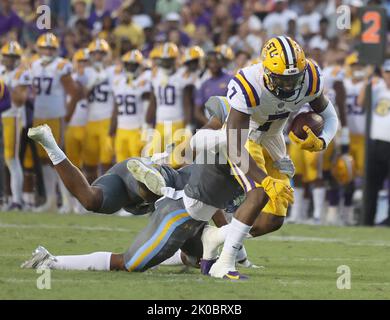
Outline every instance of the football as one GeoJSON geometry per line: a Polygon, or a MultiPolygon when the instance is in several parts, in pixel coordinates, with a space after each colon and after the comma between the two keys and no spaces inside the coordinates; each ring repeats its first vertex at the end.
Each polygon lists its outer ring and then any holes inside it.
{"type": "Polygon", "coordinates": [[[293,120],[290,127],[289,131],[293,131],[293,132],[298,138],[303,139],[307,138],[307,133],[302,129],[306,125],[311,129],[315,135],[319,136],[323,129],[324,125],[324,121],[321,115],[313,111],[303,112],[297,115],[293,120]]]}

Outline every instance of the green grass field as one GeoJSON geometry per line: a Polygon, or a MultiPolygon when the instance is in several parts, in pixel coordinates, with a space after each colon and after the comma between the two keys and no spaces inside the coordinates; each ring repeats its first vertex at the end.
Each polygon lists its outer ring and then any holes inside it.
{"type": "Polygon", "coordinates": [[[197,269],[185,270],[180,267],[162,267],[143,273],[107,272],[91,272],[51,271],[51,290],[38,290],[35,282],[40,275],[34,270],[23,270],[19,268],[20,264],[28,258],[37,245],[44,245],[52,254],[79,254],[101,251],[122,252],[128,247],[135,236],[147,222],[147,217],[128,218],[124,217],[91,215],[67,215],[24,213],[0,213],[0,299],[390,299],[390,228],[356,228],[286,225],[274,234],[248,241],[246,247],[251,261],[265,268],[241,270],[251,278],[244,282],[229,282],[200,275],[197,269]],[[351,289],[339,290],[336,285],[337,269],[341,265],[348,265],[351,271],[351,289]]]}

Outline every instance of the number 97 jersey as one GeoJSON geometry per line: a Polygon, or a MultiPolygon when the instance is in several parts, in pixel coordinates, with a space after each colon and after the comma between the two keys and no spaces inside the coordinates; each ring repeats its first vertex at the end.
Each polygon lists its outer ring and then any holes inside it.
{"type": "Polygon", "coordinates": [[[143,94],[150,91],[150,86],[149,81],[146,79],[145,72],[137,78],[133,80],[128,79],[123,73],[115,77],[113,82],[114,84],[113,88],[114,92],[115,103],[118,109],[118,128],[130,130],[140,128],[143,122],[143,114],[144,116],[142,98],[143,94]]]}
{"type": "Polygon", "coordinates": [[[33,85],[35,93],[34,112],[34,118],[45,119],[51,119],[63,117],[66,113],[66,93],[61,81],[61,77],[72,74],[72,65],[68,60],[58,57],[53,60],[53,61],[46,65],[42,65],[42,61],[40,58],[34,62],[31,67],[31,72],[33,79],[33,85]]]}

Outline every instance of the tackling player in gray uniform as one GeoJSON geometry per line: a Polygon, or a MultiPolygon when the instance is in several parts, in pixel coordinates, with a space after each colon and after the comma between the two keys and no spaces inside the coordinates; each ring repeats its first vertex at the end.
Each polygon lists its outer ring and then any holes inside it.
{"type": "Polygon", "coordinates": [[[213,170],[209,172],[210,182],[207,189],[202,190],[197,184],[201,176],[196,169],[199,166],[193,165],[177,171],[165,166],[160,166],[158,170],[153,166],[135,158],[128,161],[117,164],[104,175],[98,179],[90,186],[82,174],[66,157],[55,141],[49,127],[44,125],[30,130],[29,136],[42,145],[47,152],[63,182],[68,189],[87,209],[102,213],[112,213],[123,207],[132,211],[137,210],[143,213],[147,211],[143,204],[155,201],[163,191],[160,187],[173,190],[173,196],[165,197],[155,203],[156,208],[152,214],[150,222],[146,228],[139,233],[132,246],[123,254],[116,254],[109,252],[97,252],[87,255],[65,256],[52,256],[44,247],[38,247],[31,258],[21,266],[27,268],[47,267],[55,269],[78,270],[114,270],[143,271],[161,263],[173,255],[180,248],[186,255],[187,261],[194,265],[201,258],[203,249],[200,237],[204,227],[218,208],[224,208],[227,202],[241,192],[238,183],[230,179],[223,170],[217,171],[213,170]],[[210,203],[210,212],[205,216],[196,216],[189,214],[180,191],[175,194],[176,190],[187,188],[192,196],[200,195],[214,190],[223,184],[226,191],[222,197],[213,197],[210,203]],[[138,183],[134,178],[138,179],[142,183],[138,183]],[[133,169],[131,175],[128,169],[133,169]],[[191,179],[194,183],[188,184],[191,179]]]}

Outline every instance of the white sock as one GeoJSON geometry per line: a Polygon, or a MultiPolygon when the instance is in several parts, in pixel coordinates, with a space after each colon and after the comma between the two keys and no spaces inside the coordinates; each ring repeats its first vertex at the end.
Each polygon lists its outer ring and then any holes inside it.
{"type": "Polygon", "coordinates": [[[354,207],[352,206],[344,206],[343,211],[343,219],[347,225],[353,225],[355,223],[354,214],[354,207]]]}
{"type": "Polygon", "coordinates": [[[219,228],[212,226],[206,226],[202,237],[207,237],[207,241],[205,238],[203,241],[203,259],[207,260],[216,259],[218,255],[218,249],[224,242],[226,238],[227,233],[229,229],[229,224],[223,226],[219,228]],[[207,245],[206,242],[211,242],[211,245],[207,245]]]}
{"type": "Polygon", "coordinates": [[[161,263],[161,265],[184,265],[184,264],[181,258],[181,250],[179,249],[180,250],[176,251],[174,255],[161,263]]]}
{"type": "Polygon", "coordinates": [[[52,166],[48,165],[43,165],[42,167],[43,175],[43,179],[45,188],[46,196],[46,203],[54,204],[56,200],[56,191],[57,175],[54,168],[52,166]]]}
{"type": "Polygon", "coordinates": [[[35,206],[35,196],[34,192],[23,192],[23,202],[28,205],[31,206],[35,206]]]}
{"type": "Polygon", "coordinates": [[[326,189],[324,187],[320,187],[318,188],[314,188],[313,191],[313,198],[314,210],[313,215],[314,219],[320,220],[322,216],[322,214],[325,204],[326,193],[326,189]]]}
{"type": "Polygon", "coordinates": [[[291,208],[289,219],[290,220],[294,222],[298,220],[301,215],[302,209],[303,209],[304,193],[304,189],[302,188],[294,188],[294,202],[291,208]]]}
{"type": "Polygon", "coordinates": [[[247,236],[251,228],[251,226],[245,224],[233,217],[232,221],[227,229],[227,233],[222,252],[219,259],[220,263],[222,263],[233,272],[235,269],[235,265],[236,257],[238,252],[241,248],[244,240],[247,236]]]}
{"type": "Polygon", "coordinates": [[[334,225],[338,224],[338,206],[329,206],[327,211],[326,220],[325,218],[325,223],[330,225],[334,225]]]}
{"type": "Polygon", "coordinates": [[[91,254],[83,255],[77,255],[55,256],[56,260],[49,266],[53,269],[68,270],[79,270],[110,271],[110,266],[111,252],[96,252],[91,254]]]}
{"type": "Polygon", "coordinates": [[[242,246],[242,248],[238,251],[236,259],[237,262],[240,262],[247,259],[247,254],[246,250],[244,246],[242,246]]]}
{"type": "Polygon", "coordinates": [[[13,159],[5,161],[10,172],[10,183],[12,195],[12,201],[13,203],[22,204],[23,182],[23,173],[21,164],[18,158],[13,159]]]}

